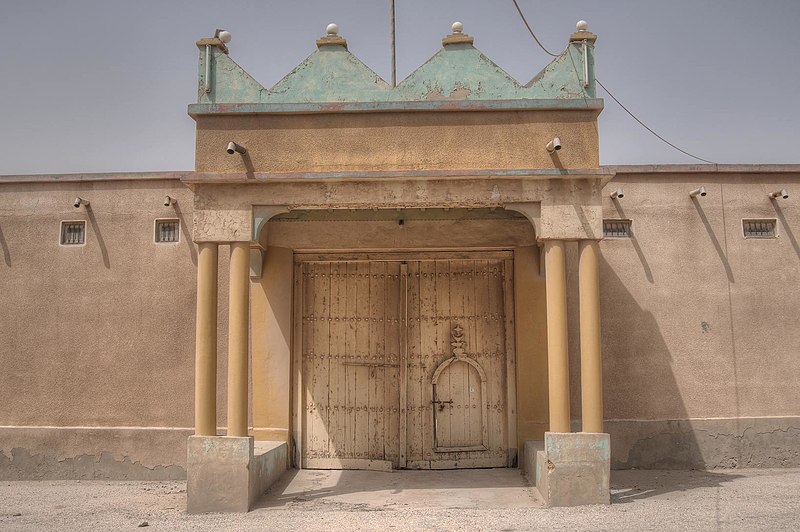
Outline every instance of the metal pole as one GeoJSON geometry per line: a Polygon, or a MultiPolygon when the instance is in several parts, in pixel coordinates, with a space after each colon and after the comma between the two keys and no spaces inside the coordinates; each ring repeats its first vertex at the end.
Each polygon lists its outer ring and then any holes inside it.
{"type": "Polygon", "coordinates": [[[395,23],[395,0],[390,0],[390,8],[391,30],[391,79],[392,87],[396,87],[396,46],[395,23]]]}
{"type": "Polygon", "coordinates": [[[210,45],[205,45],[205,67],[204,90],[206,94],[211,92],[210,80],[211,72],[210,55],[211,57],[211,49],[210,45]]]}

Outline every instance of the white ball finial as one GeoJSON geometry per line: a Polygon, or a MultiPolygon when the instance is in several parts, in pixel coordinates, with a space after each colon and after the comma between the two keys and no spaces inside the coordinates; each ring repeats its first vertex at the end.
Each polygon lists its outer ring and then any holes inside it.
{"type": "Polygon", "coordinates": [[[588,23],[584,20],[579,20],[576,25],[576,29],[580,32],[587,31],[588,25],[588,23]]]}
{"type": "Polygon", "coordinates": [[[339,29],[338,25],[334,23],[331,23],[327,25],[326,30],[327,35],[332,36],[338,35],[339,29]]]}
{"type": "Polygon", "coordinates": [[[455,34],[461,34],[463,31],[463,24],[457,21],[452,24],[452,33],[455,34]]]}
{"type": "Polygon", "coordinates": [[[227,44],[227,43],[231,41],[232,36],[230,32],[226,30],[223,30],[219,32],[218,37],[220,41],[227,44]]]}

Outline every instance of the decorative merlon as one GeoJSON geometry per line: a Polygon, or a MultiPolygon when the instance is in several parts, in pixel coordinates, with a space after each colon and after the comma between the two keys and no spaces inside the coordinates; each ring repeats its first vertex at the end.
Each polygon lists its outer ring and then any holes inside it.
{"type": "MultiPolygon", "coordinates": [[[[269,89],[260,84],[229,57],[225,41],[218,37],[197,41],[201,49],[198,98],[198,104],[228,105],[259,104],[272,106],[346,104],[350,103],[410,105],[441,101],[457,103],[474,101],[519,102],[550,100],[557,102],[588,102],[596,99],[594,77],[594,35],[581,23],[577,32],[572,35],[565,50],[525,85],[517,81],[473,46],[474,38],[463,33],[463,24],[454,23],[450,34],[442,40],[443,47],[428,61],[413,72],[394,88],[348,50],[346,40],[340,36],[338,26],[330,23],[324,36],[317,40],[317,49],[279,82],[269,89]]],[[[289,109],[276,107],[273,112],[293,112],[289,109]]],[[[225,111],[207,109],[203,114],[225,111]]]]}
{"type": "Polygon", "coordinates": [[[588,25],[586,21],[582,20],[576,24],[576,32],[572,33],[570,37],[570,42],[581,42],[586,41],[593,44],[598,36],[588,31],[588,25]]]}
{"type": "Polygon", "coordinates": [[[442,39],[442,45],[445,46],[452,44],[462,44],[464,43],[472,45],[474,42],[474,38],[469,35],[463,34],[463,24],[460,22],[454,22],[452,26],[452,34],[449,35],[442,39]]]}
{"type": "Polygon", "coordinates": [[[228,54],[229,50],[225,44],[220,39],[216,38],[205,38],[197,41],[196,43],[197,47],[202,49],[206,46],[213,46],[218,48],[226,54],[228,54]]]}
{"type": "Polygon", "coordinates": [[[347,44],[346,40],[338,35],[339,28],[337,24],[331,22],[326,29],[326,35],[318,39],[316,42],[317,47],[319,48],[332,45],[337,46],[342,46],[347,50],[347,44]]]}

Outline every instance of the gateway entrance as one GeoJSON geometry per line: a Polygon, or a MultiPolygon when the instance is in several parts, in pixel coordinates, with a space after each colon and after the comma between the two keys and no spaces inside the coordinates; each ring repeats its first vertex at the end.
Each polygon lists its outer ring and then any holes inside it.
{"type": "Polygon", "coordinates": [[[301,433],[296,436],[302,467],[326,469],[424,469],[506,467],[515,459],[508,450],[515,447],[515,401],[512,310],[513,266],[511,252],[425,255],[404,260],[399,256],[341,257],[329,260],[299,256],[297,266],[298,338],[301,344],[296,362],[300,364],[296,412],[301,433]]]}

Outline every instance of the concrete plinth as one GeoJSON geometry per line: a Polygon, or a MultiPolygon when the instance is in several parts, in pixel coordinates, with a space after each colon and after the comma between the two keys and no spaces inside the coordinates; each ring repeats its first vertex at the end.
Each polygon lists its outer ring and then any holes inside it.
{"type": "Polygon", "coordinates": [[[536,486],[548,507],[559,507],[595,504],[610,504],[610,436],[604,433],[556,433],[546,432],[543,450],[538,450],[535,462],[536,474],[536,486]]]}
{"type": "Polygon", "coordinates": [[[247,512],[253,504],[286,469],[287,455],[287,445],[283,442],[260,442],[256,445],[251,437],[189,436],[187,448],[187,513],[224,512],[247,512]]]}

